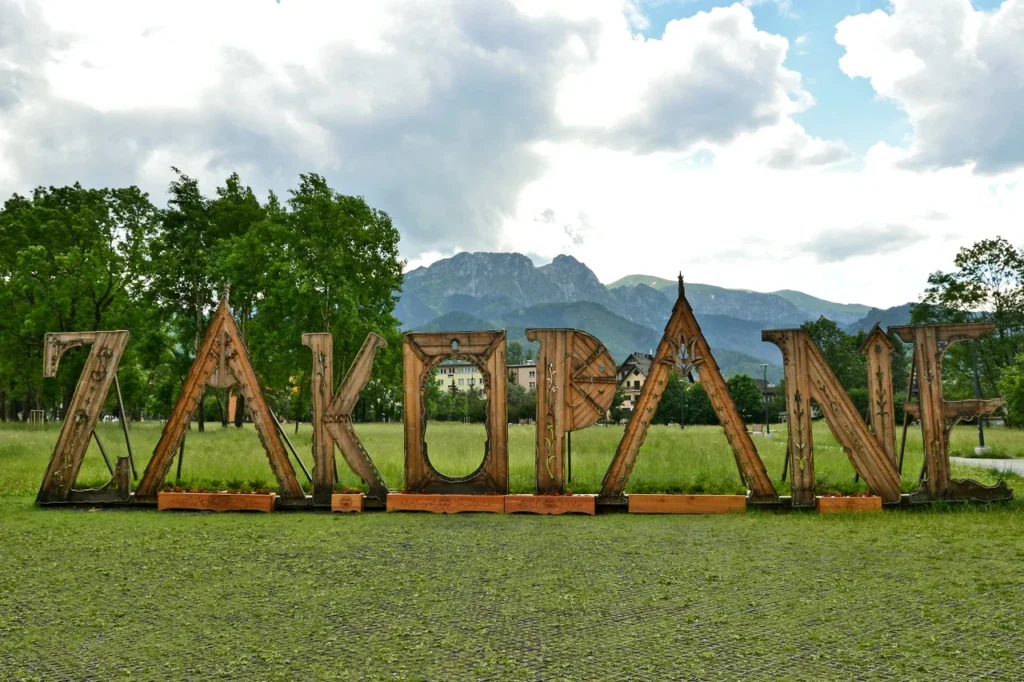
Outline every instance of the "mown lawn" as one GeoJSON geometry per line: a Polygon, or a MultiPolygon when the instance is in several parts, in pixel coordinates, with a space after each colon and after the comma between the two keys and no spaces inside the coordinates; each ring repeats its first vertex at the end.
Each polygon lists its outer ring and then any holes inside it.
{"type": "MultiPolygon", "coordinates": [[[[554,517],[467,515],[278,513],[267,515],[220,515],[127,510],[36,509],[31,502],[57,433],[53,428],[0,427],[0,680],[601,679],[1019,679],[1024,675],[1024,506],[1017,504],[896,510],[871,515],[822,517],[813,513],[753,511],[738,515],[699,517],[636,516],[554,517]]],[[[739,481],[719,429],[652,429],[630,488],[732,491],[739,481]]],[[[254,434],[215,426],[206,434],[190,433],[183,474],[191,480],[270,479],[254,434]]],[[[615,447],[618,429],[597,427],[574,435],[574,488],[594,490],[615,447]]],[[[482,445],[472,427],[431,424],[427,438],[441,469],[455,474],[482,445]]],[[[365,426],[359,430],[391,487],[401,487],[400,425],[365,426]]],[[[852,471],[825,432],[815,434],[823,487],[852,485],[852,471]]],[[[532,428],[511,427],[513,488],[526,490],[532,477],[532,428]]],[[[158,427],[136,424],[132,434],[142,466],[158,435],[158,427]]],[[[785,446],[756,440],[777,483],[785,446]]],[[[907,459],[905,486],[916,481],[920,437],[907,459]]],[[[102,480],[103,461],[91,451],[86,475],[102,480]]],[[[300,429],[295,443],[308,462],[309,430],[300,429]]],[[[101,435],[115,453],[117,429],[105,424],[101,435]]],[[[980,480],[992,483],[994,476],[969,470],[980,480]]]]}
{"type": "MultiPolygon", "coordinates": [[[[732,454],[720,427],[654,427],[649,431],[626,492],[677,492],[731,494],[744,492],[732,454]]],[[[186,450],[182,471],[182,484],[216,488],[277,486],[251,424],[239,429],[212,424],[204,434],[193,429],[186,438],[186,450]]],[[[8,424],[0,426],[0,495],[32,495],[36,493],[59,430],[59,424],[36,427],[8,424]]],[[[441,472],[452,475],[469,474],[480,464],[486,435],[482,424],[430,423],[427,430],[428,454],[441,472]]],[[[582,493],[597,492],[624,429],[617,426],[594,426],[572,435],[572,490],[582,493]]],[[[822,421],[814,425],[815,465],[819,492],[863,493],[867,486],[854,480],[854,468],[822,421]]],[[[402,424],[361,424],[356,429],[391,490],[404,488],[402,424]]],[[[510,425],[509,430],[511,492],[532,492],[534,478],[535,429],[531,426],[510,425]]],[[[785,451],[785,427],[777,429],[769,439],[753,439],[780,494],[789,494],[789,484],[781,480],[785,451]]],[[[135,423],[130,432],[140,475],[159,437],[160,423],[135,423]]],[[[920,429],[910,429],[902,481],[905,492],[916,489],[922,461],[920,429]]],[[[79,479],[80,487],[100,486],[110,478],[95,442],[90,445],[79,479]]],[[[990,428],[986,438],[1004,456],[1024,456],[1024,431],[990,428]]],[[[112,460],[126,452],[123,436],[117,423],[97,427],[112,460]]],[[[287,433],[310,470],[312,428],[302,423],[296,435],[293,425],[286,425],[287,433]]],[[[969,455],[977,441],[976,429],[965,425],[954,430],[952,448],[954,454],[969,455]]],[[[954,466],[954,476],[974,478],[989,485],[998,477],[974,468],[954,466]]],[[[359,488],[360,482],[339,459],[340,485],[359,488]]],[[[176,463],[170,471],[168,482],[175,481],[176,463]]],[[[302,472],[296,467],[297,476],[305,484],[302,472]]]]}

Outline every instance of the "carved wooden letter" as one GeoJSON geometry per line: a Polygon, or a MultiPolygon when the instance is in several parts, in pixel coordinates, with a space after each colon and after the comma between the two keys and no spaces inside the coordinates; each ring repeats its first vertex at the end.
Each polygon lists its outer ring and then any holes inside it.
{"type": "Polygon", "coordinates": [[[67,411],[64,423],[37,497],[37,502],[68,501],[102,407],[113,381],[130,335],[128,331],[99,331],[72,333],[48,333],[45,338],[44,353],[44,377],[55,377],[61,355],[70,348],[91,344],[92,348],[67,411]]]}
{"type": "Polygon", "coordinates": [[[564,436],[566,432],[582,429],[598,421],[610,407],[614,397],[616,366],[611,356],[598,339],[585,332],[568,329],[527,329],[526,334],[528,340],[541,342],[537,360],[536,488],[538,493],[564,492],[564,436]]]}
{"type": "Polygon", "coordinates": [[[787,399],[789,441],[791,450],[792,498],[794,506],[809,506],[815,503],[815,484],[810,399],[814,400],[822,410],[833,433],[848,455],[854,468],[864,479],[872,490],[888,503],[898,502],[901,496],[900,479],[895,465],[867,427],[849,397],[842,388],[818,348],[804,329],[762,331],[762,339],[778,346],[783,352],[787,399]]]}
{"type": "Polygon", "coordinates": [[[304,498],[305,494],[298,482],[252,366],[225,297],[216,311],[175,405],[137,489],[136,498],[150,498],[155,497],[170,467],[207,384],[224,388],[237,384],[269,460],[271,468],[279,483],[281,497],[304,498]]]}
{"type": "Polygon", "coordinates": [[[892,354],[894,345],[885,332],[876,324],[871,330],[860,349],[861,353],[865,355],[867,361],[868,395],[871,428],[876,438],[893,464],[897,464],[897,455],[895,433],[895,422],[893,409],[892,354]]]}
{"type": "Polygon", "coordinates": [[[645,381],[613,460],[603,480],[601,497],[621,497],[667,381],[673,369],[682,361],[698,373],[732,450],[742,479],[751,492],[750,499],[757,502],[777,501],[778,497],[735,404],[685,295],[680,277],[679,295],[658,347],[649,375],[645,381]]]}
{"type": "Polygon", "coordinates": [[[912,496],[916,500],[939,499],[1003,499],[1013,497],[1003,480],[995,487],[984,486],[972,480],[952,480],[949,474],[949,429],[962,419],[990,414],[1002,407],[1004,402],[1001,398],[986,400],[944,401],[942,390],[942,361],[946,348],[957,341],[970,340],[994,331],[994,325],[989,323],[889,327],[889,332],[897,334],[904,341],[914,343],[919,385],[919,403],[908,403],[903,407],[909,414],[920,419],[922,431],[927,474],[924,487],[912,496]],[[953,422],[947,429],[947,420],[953,422]]]}
{"type": "Polygon", "coordinates": [[[334,443],[338,444],[348,465],[370,488],[369,497],[385,502],[388,491],[387,486],[364,448],[353,427],[351,415],[361,392],[370,378],[376,350],[387,345],[384,339],[377,334],[369,333],[337,393],[332,398],[333,374],[333,341],[330,333],[307,333],[302,336],[302,342],[313,351],[312,395],[313,401],[314,505],[330,505],[336,478],[334,443]]]}
{"type": "Polygon", "coordinates": [[[409,333],[404,336],[404,415],[405,449],[405,484],[407,492],[450,494],[508,494],[507,411],[505,349],[506,336],[504,331],[409,333]],[[426,419],[424,402],[427,382],[434,381],[433,368],[445,359],[462,359],[476,364],[482,373],[487,400],[487,443],[482,463],[476,471],[465,477],[450,477],[440,474],[430,462],[425,441],[426,419]]]}

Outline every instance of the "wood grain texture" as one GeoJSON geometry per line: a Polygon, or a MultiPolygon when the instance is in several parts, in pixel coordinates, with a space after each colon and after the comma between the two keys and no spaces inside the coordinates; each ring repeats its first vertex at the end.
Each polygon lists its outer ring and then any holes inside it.
{"type": "Polygon", "coordinates": [[[91,344],[91,349],[76,387],[37,497],[37,502],[43,503],[69,500],[91,438],[130,336],[129,331],[107,331],[47,334],[44,343],[44,377],[55,377],[61,356],[70,348],[91,344]]]}
{"type": "Polygon", "coordinates": [[[866,357],[868,385],[869,416],[872,432],[894,465],[897,463],[896,433],[895,423],[892,372],[892,353],[895,346],[884,331],[875,323],[859,350],[866,357]]]}
{"type": "Polygon", "coordinates": [[[336,493],[331,496],[331,512],[352,512],[361,513],[364,509],[364,496],[361,494],[342,494],[336,493]]]}
{"type": "Polygon", "coordinates": [[[778,501],[778,496],[761,459],[730,394],[725,380],[680,285],[678,297],[626,429],[603,481],[600,496],[604,498],[621,497],[663,392],[673,370],[682,364],[684,376],[692,370],[698,374],[721,425],[734,456],[741,478],[750,491],[750,501],[761,502],[778,501]]]}
{"type": "Polygon", "coordinates": [[[882,498],[875,496],[869,497],[817,497],[816,502],[817,512],[824,513],[862,512],[883,511],[882,498]]]}
{"type": "Polygon", "coordinates": [[[283,497],[304,498],[305,494],[298,482],[257,378],[225,297],[217,308],[179,396],[136,491],[136,496],[146,498],[156,495],[169,470],[205,388],[215,376],[219,387],[236,385],[266,453],[283,497]]]}
{"type": "Polygon", "coordinates": [[[504,513],[504,495],[470,494],[422,494],[392,493],[387,496],[386,508],[388,512],[399,511],[420,511],[436,513],[450,513],[471,512],[504,513]]]}
{"type": "Polygon", "coordinates": [[[914,343],[919,402],[905,404],[906,411],[920,420],[924,450],[926,475],[921,487],[911,497],[912,501],[990,499],[1009,499],[1012,493],[1003,481],[995,486],[984,486],[970,479],[954,480],[950,478],[949,447],[949,427],[960,420],[990,413],[1002,406],[1002,399],[947,402],[943,398],[942,375],[943,356],[950,345],[959,341],[971,340],[992,332],[995,327],[990,323],[970,323],[962,324],[925,325],[890,327],[888,332],[897,334],[904,341],[914,343]]]}
{"type": "Polygon", "coordinates": [[[277,494],[213,493],[159,492],[157,496],[158,510],[187,510],[220,512],[237,511],[254,511],[268,513],[274,511],[277,494]]]}
{"type": "Polygon", "coordinates": [[[405,471],[406,490],[412,493],[502,495],[508,492],[507,374],[505,361],[506,337],[503,331],[409,333],[403,336],[405,471]],[[446,359],[468,360],[481,370],[487,402],[486,428],[487,440],[481,464],[474,473],[461,477],[449,477],[438,472],[431,463],[425,439],[427,420],[425,401],[427,382],[434,381],[432,373],[435,366],[446,359]]]}
{"type": "Polygon", "coordinates": [[[528,329],[525,334],[528,340],[540,343],[536,362],[537,370],[536,393],[537,397],[536,458],[536,492],[541,493],[565,492],[565,433],[591,426],[604,416],[613,401],[616,383],[616,365],[604,345],[596,338],[588,333],[572,329],[528,329]]]}
{"type": "Polygon", "coordinates": [[[569,513],[578,513],[590,515],[594,515],[596,510],[596,496],[592,495],[506,495],[504,499],[504,513],[529,513],[545,515],[557,515],[569,513]]]}
{"type": "Polygon", "coordinates": [[[338,445],[348,466],[370,489],[369,496],[383,503],[388,493],[387,486],[355,431],[351,416],[362,390],[370,379],[377,349],[386,347],[386,341],[377,334],[369,333],[336,394],[330,393],[333,382],[332,362],[333,342],[330,333],[303,334],[303,344],[311,348],[314,356],[313,384],[314,460],[314,503],[318,505],[331,504],[336,472],[334,445],[338,445]]]}
{"type": "Polygon", "coordinates": [[[679,495],[657,494],[630,494],[628,498],[628,513],[657,514],[709,514],[741,512],[746,510],[747,498],[741,495],[679,495]]]}
{"type": "Polygon", "coordinates": [[[787,407],[790,426],[791,467],[794,507],[815,505],[813,465],[813,448],[810,437],[810,404],[806,401],[811,398],[819,406],[834,435],[847,454],[854,468],[872,490],[888,503],[898,502],[901,497],[900,478],[896,466],[867,426],[808,333],[804,329],[772,330],[762,332],[762,340],[774,343],[783,353],[788,403],[787,407]]]}

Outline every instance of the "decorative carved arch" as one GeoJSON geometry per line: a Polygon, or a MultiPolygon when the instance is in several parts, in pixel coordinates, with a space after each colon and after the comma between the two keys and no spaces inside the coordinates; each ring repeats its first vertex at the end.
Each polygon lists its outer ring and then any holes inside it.
{"type": "Polygon", "coordinates": [[[407,492],[447,494],[508,494],[508,477],[506,369],[505,365],[506,335],[503,331],[407,333],[403,338],[404,374],[405,485],[407,492]],[[457,358],[466,359],[481,368],[487,395],[487,413],[486,422],[487,440],[483,459],[478,469],[467,476],[451,477],[441,474],[430,462],[425,439],[426,422],[425,393],[428,381],[433,381],[432,369],[443,360],[457,358]]]}

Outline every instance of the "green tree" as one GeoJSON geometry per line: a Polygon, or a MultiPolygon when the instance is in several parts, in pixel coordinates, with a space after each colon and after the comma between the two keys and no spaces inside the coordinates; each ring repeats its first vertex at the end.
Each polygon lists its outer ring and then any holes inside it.
{"type": "Polygon", "coordinates": [[[832,320],[823,316],[813,322],[806,322],[800,327],[807,331],[820,350],[842,386],[847,389],[866,387],[867,380],[866,371],[866,361],[859,351],[859,345],[857,337],[847,334],[832,320]]]}
{"type": "Polygon", "coordinates": [[[516,340],[507,345],[506,356],[506,361],[508,365],[516,365],[523,364],[524,358],[524,354],[522,344],[516,340]]]}
{"type": "MultiPolygon", "coordinates": [[[[219,234],[211,217],[210,202],[201,192],[197,181],[172,167],[177,177],[169,185],[170,198],[157,235],[152,244],[150,293],[156,306],[168,322],[175,340],[186,352],[175,355],[178,387],[182,386],[199,347],[211,312],[217,299],[218,287],[216,261],[219,234]]],[[[198,417],[199,431],[204,430],[206,400],[199,402],[198,417]]]]}
{"type": "Polygon", "coordinates": [[[700,381],[687,388],[685,400],[687,409],[686,418],[688,424],[707,425],[719,425],[718,420],[704,386],[700,381]]]}
{"type": "Polygon", "coordinates": [[[658,424],[679,423],[681,416],[681,408],[684,395],[687,389],[684,385],[684,380],[678,372],[673,371],[670,375],[658,404],[652,423],[658,424]]]}
{"type": "MultiPolygon", "coordinates": [[[[996,327],[994,332],[975,341],[983,395],[998,395],[999,379],[1003,369],[1014,364],[1017,356],[1024,352],[1024,252],[1002,237],[978,241],[970,247],[961,248],[954,260],[955,271],[933,273],[928,279],[928,286],[921,302],[912,308],[912,322],[916,324],[933,323],[991,322],[996,327]]],[[[942,370],[949,398],[974,397],[971,343],[963,343],[950,346],[942,370]]]]}
{"type": "Polygon", "coordinates": [[[738,374],[730,377],[727,381],[728,390],[740,414],[746,423],[760,423],[764,421],[764,402],[763,395],[755,380],[746,374],[738,374]]]}
{"type": "MultiPolygon", "coordinates": [[[[86,351],[72,352],[62,361],[57,381],[44,383],[40,372],[44,335],[49,332],[128,328],[139,338],[144,337],[152,320],[141,300],[147,280],[146,249],[156,227],[158,213],[146,194],[134,187],[119,189],[84,189],[79,185],[35,189],[31,198],[14,194],[0,210],[0,304],[4,311],[0,324],[0,415],[7,417],[7,401],[14,401],[17,412],[68,405],[86,356],[86,351]]],[[[131,346],[121,365],[138,369],[140,357],[137,346],[131,346]]],[[[137,403],[140,396],[130,395],[137,403]]]]}
{"type": "MultiPolygon", "coordinates": [[[[335,368],[348,368],[369,332],[379,333],[389,345],[377,355],[373,374],[383,382],[376,386],[381,395],[369,396],[376,402],[401,384],[401,338],[398,321],[393,316],[397,292],[402,286],[404,261],[398,258],[399,233],[386,213],[368,205],[362,197],[343,195],[328,186],[324,178],[315,174],[300,175],[299,187],[291,191],[285,208],[271,202],[265,207],[267,224],[264,229],[277,257],[268,267],[265,290],[254,327],[265,337],[261,342],[275,349],[278,371],[272,383],[278,386],[295,379],[302,395],[309,396],[305,370],[296,373],[294,367],[309,367],[308,351],[301,346],[302,332],[330,332],[334,336],[335,368]],[[286,379],[285,368],[291,368],[286,379]]],[[[370,399],[360,403],[359,412],[365,417],[370,399]]]]}
{"type": "Polygon", "coordinates": [[[999,382],[999,389],[1006,401],[1005,412],[1006,422],[1008,426],[1019,428],[1024,426],[1024,354],[1017,356],[1013,364],[1005,368],[999,382]]]}

